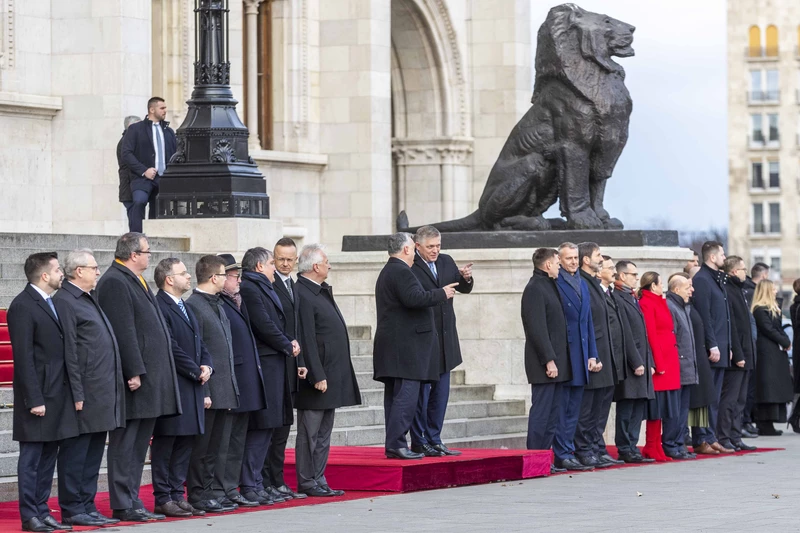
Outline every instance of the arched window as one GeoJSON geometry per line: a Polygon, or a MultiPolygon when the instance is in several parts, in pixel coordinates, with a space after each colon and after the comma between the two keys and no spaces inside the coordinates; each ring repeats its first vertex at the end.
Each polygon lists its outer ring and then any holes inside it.
{"type": "Polygon", "coordinates": [[[760,29],[757,25],[752,25],[749,30],[748,45],[748,55],[751,57],[761,57],[761,34],[760,29]]]}
{"type": "Polygon", "coordinates": [[[774,57],[778,56],[778,28],[774,25],[769,25],[766,30],[766,57],[774,57]]]}

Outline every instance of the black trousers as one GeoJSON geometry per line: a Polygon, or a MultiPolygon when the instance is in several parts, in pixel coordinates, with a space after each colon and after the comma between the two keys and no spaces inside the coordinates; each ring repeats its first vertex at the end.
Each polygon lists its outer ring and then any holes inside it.
{"type": "Polygon", "coordinates": [[[127,420],[126,427],[116,429],[109,434],[109,444],[107,461],[110,499],[111,510],[140,509],[145,508],[139,496],[142,474],[149,444],[155,426],[156,418],[127,420]]]}
{"type": "Polygon", "coordinates": [[[545,384],[531,384],[532,403],[529,414],[527,437],[527,449],[536,450],[548,450],[552,448],[560,415],[560,407],[563,383],[549,383],[545,384]]]}
{"type": "Polygon", "coordinates": [[[58,467],[58,495],[62,516],[67,518],[86,513],[96,512],[95,499],[99,474],[106,443],[107,432],[98,432],[83,434],[60,442],[57,461],[58,467]]]}
{"type": "Polygon", "coordinates": [[[616,402],[615,443],[621,455],[627,454],[628,455],[639,453],[637,447],[641,429],[641,425],[645,415],[647,402],[647,399],[624,399],[616,402]]]}
{"type": "Polygon", "coordinates": [[[324,475],[328,460],[330,448],[331,436],[334,424],[335,412],[334,408],[325,410],[297,410],[296,468],[298,491],[305,491],[317,486],[329,485],[324,475]]]}
{"type": "Polygon", "coordinates": [[[441,433],[443,428],[450,391],[450,371],[440,375],[439,381],[433,384],[422,384],[416,413],[411,428],[411,445],[436,444],[442,444],[441,433]]]}
{"type": "Polygon", "coordinates": [[[227,410],[205,409],[204,414],[205,418],[204,423],[205,430],[204,434],[195,436],[192,449],[187,477],[187,500],[191,503],[222,497],[224,492],[215,494],[214,489],[215,484],[222,492],[222,478],[224,473],[227,450],[231,439],[232,419],[227,410]]]}
{"type": "Polygon", "coordinates": [[[287,425],[273,430],[271,443],[268,450],[266,459],[261,473],[264,486],[282,487],[286,485],[284,475],[285,452],[288,440],[291,430],[291,425],[287,425]]]}
{"type": "Polygon", "coordinates": [[[742,413],[747,395],[747,372],[740,370],[726,370],[724,374],[722,391],[720,401],[717,429],[718,442],[723,445],[741,440],[742,413]]]}
{"type": "Polygon", "coordinates": [[[241,465],[239,485],[242,493],[255,492],[265,489],[262,472],[268,452],[273,434],[274,429],[251,429],[246,432],[245,446],[241,465]]]}
{"type": "Polygon", "coordinates": [[[397,378],[386,378],[384,392],[385,430],[386,428],[385,449],[395,449],[408,448],[406,434],[410,429],[415,415],[419,397],[421,385],[420,381],[397,378]]]}
{"type": "Polygon", "coordinates": [[[603,455],[607,453],[603,437],[613,399],[614,386],[595,389],[585,389],[582,400],[580,413],[574,439],[575,451],[576,456],[582,458],[594,455],[603,455]]]}
{"type": "MultiPolygon", "coordinates": [[[[231,427],[230,436],[230,440],[226,452],[225,472],[222,481],[222,488],[225,496],[230,497],[238,494],[238,488],[240,483],[242,464],[244,457],[250,414],[248,411],[241,413],[229,413],[231,427]]],[[[259,467],[263,465],[263,455],[259,467]]]]}
{"type": "Polygon", "coordinates": [[[20,451],[18,462],[18,479],[19,505],[21,520],[25,522],[35,517],[44,518],[50,514],[47,502],[50,496],[52,483],[56,464],[59,442],[19,442],[20,451]]]}
{"type": "Polygon", "coordinates": [[[184,501],[184,485],[186,481],[192,449],[195,439],[194,435],[188,436],[153,436],[151,447],[151,467],[153,492],[156,506],[160,506],[172,501],[184,501]]]}
{"type": "Polygon", "coordinates": [[[556,460],[560,462],[574,457],[575,452],[574,441],[575,433],[580,413],[582,400],[585,389],[585,386],[574,386],[564,385],[561,390],[562,397],[560,407],[560,415],[553,446],[554,455],[556,460]]]}
{"type": "Polygon", "coordinates": [[[677,416],[672,418],[664,418],[662,425],[662,445],[663,449],[671,452],[679,452],[685,448],[685,442],[688,420],[688,415],[690,410],[691,386],[682,386],[680,390],[680,409],[677,416]]]}
{"type": "Polygon", "coordinates": [[[136,190],[132,191],[132,196],[133,200],[127,208],[127,213],[129,224],[129,231],[134,232],[142,232],[143,221],[145,217],[145,208],[149,205],[148,219],[155,219],[157,216],[157,197],[159,190],[156,186],[149,191],[141,190],[136,190]]]}
{"type": "Polygon", "coordinates": [[[743,415],[743,424],[751,424],[754,420],[754,415],[753,415],[755,403],[756,383],[754,376],[754,370],[747,370],[748,377],[747,378],[747,395],[743,415]]]}

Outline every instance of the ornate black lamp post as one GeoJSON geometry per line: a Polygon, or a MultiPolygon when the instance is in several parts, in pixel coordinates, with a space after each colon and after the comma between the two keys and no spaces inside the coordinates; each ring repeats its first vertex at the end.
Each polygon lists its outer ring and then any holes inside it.
{"type": "Polygon", "coordinates": [[[187,116],[177,131],[177,151],[170,161],[161,180],[158,202],[159,218],[200,218],[225,217],[269,218],[269,198],[266,192],[266,181],[248,152],[248,130],[238,117],[230,84],[228,0],[195,0],[196,35],[195,42],[195,86],[188,107],[187,116]]]}

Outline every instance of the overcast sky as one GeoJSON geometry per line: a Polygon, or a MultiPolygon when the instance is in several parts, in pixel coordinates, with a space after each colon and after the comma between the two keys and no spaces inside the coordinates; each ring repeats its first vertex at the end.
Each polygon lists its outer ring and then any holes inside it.
{"type": "MultiPolygon", "coordinates": [[[[727,99],[726,63],[726,4],[724,0],[583,0],[576,3],[585,9],[605,14],[635,26],[635,57],[614,59],[626,70],[626,83],[633,100],[629,139],[607,188],[605,205],[611,215],[621,219],[629,229],[666,225],[665,229],[695,230],[728,226],[728,194],[726,121],[727,99]]],[[[533,44],[535,53],[536,33],[551,7],[558,4],[552,0],[531,0],[533,44]]]]}

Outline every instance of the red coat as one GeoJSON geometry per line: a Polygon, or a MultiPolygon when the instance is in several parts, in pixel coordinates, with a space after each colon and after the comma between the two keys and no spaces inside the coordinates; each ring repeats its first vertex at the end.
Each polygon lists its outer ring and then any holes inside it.
{"type": "Polygon", "coordinates": [[[680,363],[672,316],[664,298],[645,289],[639,302],[645,321],[648,338],[653,354],[653,358],[656,372],[653,376],[654,391],[676,390],[681,388],[680,379],[680,363]]]}

